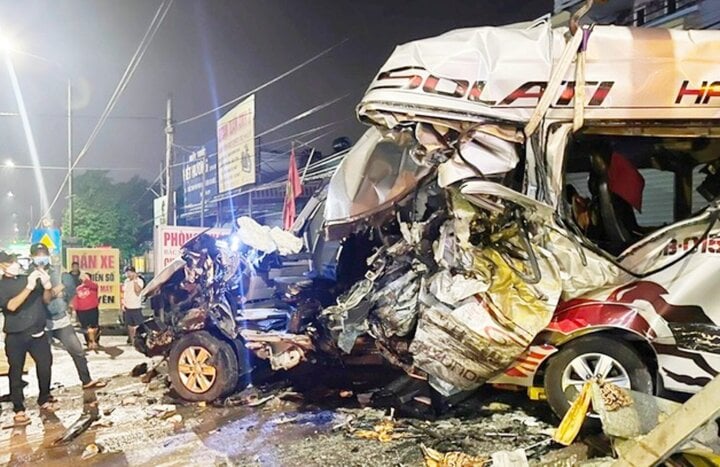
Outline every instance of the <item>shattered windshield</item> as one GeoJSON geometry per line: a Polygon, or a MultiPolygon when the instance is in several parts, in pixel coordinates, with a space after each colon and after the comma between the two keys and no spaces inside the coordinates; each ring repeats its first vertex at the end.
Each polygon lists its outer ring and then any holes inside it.
{"type": "Polygon", "coordinates": [[[363,218],[385,209],[414,189],[422,177],[427,174],[429,169],[416,164],[409,153],[415,141],[409,133],[397,133],[393,135],[384,135],[376,128],[371,128],[366,132],[341,163],[330,181],[325,213],[325,219],[328,224],[339,224],[363,218]]]}

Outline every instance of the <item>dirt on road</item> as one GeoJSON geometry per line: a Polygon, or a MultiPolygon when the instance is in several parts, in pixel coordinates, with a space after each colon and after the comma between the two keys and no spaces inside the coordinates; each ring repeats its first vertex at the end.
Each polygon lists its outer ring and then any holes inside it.
{"type": "MultiPolygon", "coordinates": [[[[555,423],[544,403],[529,403],[524,394],[485,390],[455,407],[448,414],[430,421],[389,415],[388,411],[362,406],[363,399],[350,390],[323,388],[310,393],[299,394],[288,388],[261,391],[250,389],[222,403],[210,404],[186,403],[170,397],[162,374],[144,384],[139,378],[125,375],[111,378],[107,387],[97,391],[82,391],[78,388],[61,388],[54,393],[59,400],[59,409],[53,414],[42,414],[31,405],[32,424],[23,428],[3,429],[0,433],[0,465],[120,465],[155,466],[205,465],[320,466],[423,465],[422,445],[442,452],[461,451],[473,456],[489,457],[493,452],[523,448],[532,464],[560,447],[549,442],[555,423]]],[[[3,404],[2,421],[7,422],[11,415],[9,404],[3,404]]]]}

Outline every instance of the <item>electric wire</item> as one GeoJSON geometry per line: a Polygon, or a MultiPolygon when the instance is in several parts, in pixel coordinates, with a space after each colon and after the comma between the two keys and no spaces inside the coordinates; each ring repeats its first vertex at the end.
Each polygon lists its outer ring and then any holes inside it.
{"type": "Polygon", "coordinates": [[[308,65],[339,47],[349,40],[345,38],[338,43],[324,50],[300,64],[247,92],[223,104],[212,109],[181,121],[175,124],[178,126],[186,124],[212,114],[229,106],[236,103],[253,94],[271,85],[308,65]]]}

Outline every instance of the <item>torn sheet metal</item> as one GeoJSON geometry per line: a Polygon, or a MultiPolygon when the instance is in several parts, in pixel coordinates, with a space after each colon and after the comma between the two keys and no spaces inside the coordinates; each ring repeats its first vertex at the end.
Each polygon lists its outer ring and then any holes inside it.
{"type": "Polygon", "coordinates": [[[264,332],[246,329],[240,333],[245,341],[245,347],[254,352],[258,357],[269,361],[273,370],[287,370],[296,366],[307,359],[307,354],[315,349],[309,336],[288,333],[276,331],[264,332]]]}
{"type": "Polygon", "coordinates": [[[366,278],[354,285],[347,294],[339,298],[336,305],[328,307],[321,312],[326,327],[335,337],[336,342],[339,348],[346,353],[350,353],[358,336],[368,331],[367,318],[370,311],[370,303],[367,299],[373,288],[374,284],[373,280],[366,278]]]}
{"type": "Polygon", "coordinates": [[[375,305],[374,314],[379,320],[379,325],[382,329],[383,335],[387,337],[394,336],[406,336],[414,329],[416,321],[418,304],[418,296],[421,285],[418,272],[411,270],[383,287],[372,296],[372,301],[375,305]]]}
{"type": "Polygon", "coordinates": [[[431,293],[440,301],[448,305],[452,305],[460,302],[472,296],[480,294],[488,291],[489,285],[488,281],[478,279],[460,274],[453,275],[447,270],[442,270],[432,278],[429,288],[431,293]]]}
{"type": "Polygon", "coordinates": [[[585,248],[581,247],[579,243],[570,239],[569,234],[563,233],[557,228],[548,228],[546,246],[552,253],[559,265],[560,275],[562,282],[562,298],[565,300],[576,297],[591,291],[618,284],[627,279],[627,275],[605,258],[585,248]]]}
{"type": "Polygon", "coordinates": [[[492,271],[488,289],[451,306],[441,303],[438,297],[433,296],[434,301],[424,300],[415,336],[410,348],[416,366],[431,375],[430,383],[441,393],[450,395],[450,387],[459,390],[473,390],[506,368],[525,350],[537,333],[548,324],[560,296],[560,283],[558,266],[551,254],[542,248],[535,247],[543,278],[538,285],[530,285],[521,279],[515,269],[511,268],[503,257],[492,248],[476,249],[474,270],[479,271],[492,271]],[[438,384],[438,379],[445,384],[438,384]]]}

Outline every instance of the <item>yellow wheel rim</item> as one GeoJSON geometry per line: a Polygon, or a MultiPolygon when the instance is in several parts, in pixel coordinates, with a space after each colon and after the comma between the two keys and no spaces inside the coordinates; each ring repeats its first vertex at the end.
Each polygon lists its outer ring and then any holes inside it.
{"type": "Polygon", "coordinates": [[[213,385],[215,381],[217,371],[215,367],[207,362],[210,360],[211,355],[204,347],[196,346],[189,346],[180,355],[178,365],[178,371],[182,384],[190,391],[197,394],[201,394],[207,392],[213,385]]]}

